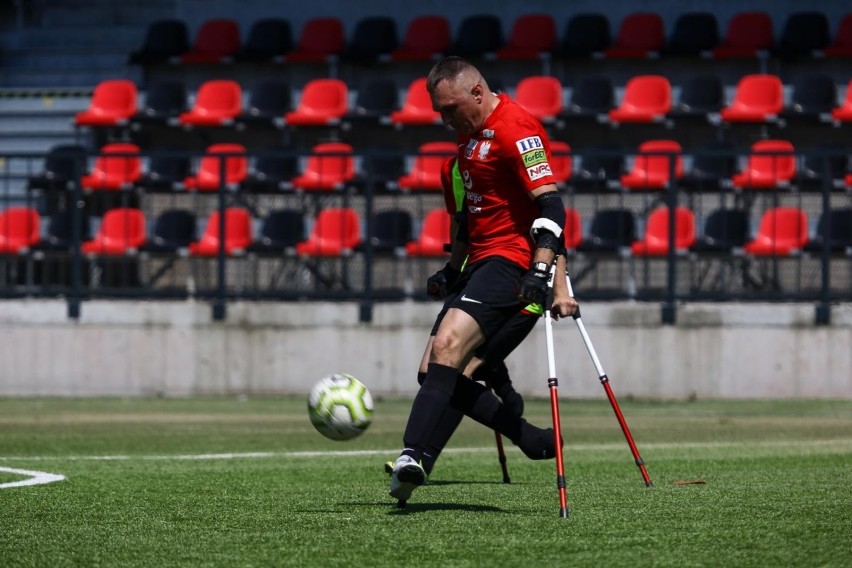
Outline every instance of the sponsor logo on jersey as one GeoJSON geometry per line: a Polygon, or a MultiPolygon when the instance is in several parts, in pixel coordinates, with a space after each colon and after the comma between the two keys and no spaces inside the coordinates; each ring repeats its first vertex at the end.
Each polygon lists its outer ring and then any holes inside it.
{"type": "Polygon", "coordinates": [[[469,171],[465,169],[465,170],[462,171],[463,184],[466,190],[468,190],[472,189],[472,180],[469,171]]]}
{"type": "Polygon", "coordinates": [[[549,163],[543,163],[526,169],[528,175],[531,181],[534,181],[543,177],[547,176],[552,175],[551,167],[550,167],[549,163]]]}
{"type": "Polygon", "coordinates": [[[522,159],[525,167],[530,167],[540,163],[547,162],[547,157],[546,152],[542,149],[539,149],[531,151],[522,154],[522,159]]]}
{"type": "Polygon", "coordinates": [[[491,146],[491,142],[486,140],[480,144],[478,154],[478,160],[485,160],[487,156],[491,146]]]}
{"type": "Polygon", "coordinates": [[[465,158],[469,159],[473,156],[474,150],[478,142],[478,139],[470,139],[466,146],[465,153],[465,158]]]}
{"type": "Polygon", "coordinates": [[[541,138],[538,136],[532,136],[516,141],[516,146],[520,154],[523,154],[532,150],[544,148],[541,138]]]}

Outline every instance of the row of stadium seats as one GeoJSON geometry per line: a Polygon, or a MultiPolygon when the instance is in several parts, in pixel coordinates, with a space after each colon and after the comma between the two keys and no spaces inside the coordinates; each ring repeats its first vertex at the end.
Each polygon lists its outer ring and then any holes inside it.
{"type": "MultiPolygon", "coordinates": [[[[368,82],[359,87],[354,102],[348,84],[339,79],[325,78],[309,80],[302,88],[295,106],[290,86],[278,81],[262,83],[253,89],[247,103],[241,86],[237,81],[217,79],[204,82],[199,86],[190,107],[188,94],[181,83],[174,81],[151,84],[143,103],[134,82],[125,79],[107,80],[96,86],[88,109],[75,115],[76,126],[109,127],[158,121],[188,127],[246,125],[263,121],[279,126],[335,126],[367,120],[399,126],[442,124],[440,115],[433,110],[426,86],[426,79],[422,77],[410,82],[400,105],[399,88],[393,80],[385,79],[368,82]]],[[[623,123],[660,123],[697,116],[711,123],[749,123],[782,124],[784,119],[797,117],[836,124],[852,122],[852,80],[841,102],[834,79],[825,74],[804,75],[793,84],[789,101],[785,101],[785,89],[779,76],[768,74],[750,74],[739,79],[730,102],[726,100],[725,89],[719,77],[713,74],[696,74],[685,81],[675,101],[670,80],[660,75],[640,75],[632,77],[626,84],[620,101],[616,103],[614,88],[609,78],[596,76],[580,80],[569,94],[557,77],[536,75],[523,78],[514,89],[513,98],[546,125],[555,125],[574,118],[589,117],[616,125],[623,123]]]]}
{"type": "MultiPolygon", "coordinates": [[[[88,222],[84,217],[82,252],[87,255],[131,255],[140,252],[217,256],[222,249],[226,255],[239,255],[247,252],[309,256],[345,256],[363,249],[368,240],[374,252],[392,252],[400,256],[444,256],[450,232],[450,217],[443,208],[430,209],[425,215],[417,234],[411,214],[399,208],[376,212],[372,219],[370,236],[365,240],[366,227],[356,210],[350,207],[321,208],[309,224],[300,210],[274,209],[260,221],[260,228],[255,235],[254,221],[249,210],[241,207],[225,208],[225,236],[222,240],[220,212],[215,210],[207,218],[203,232],[198,236],[196,215],[187,209],[169,209],[159,214],[150,230],[144,212],[139,208],[117,207],[106,211],[94,236],[89,238],[88,222]]],[[[676,252],[728,254],[740,252],[757,256],[783,256],[805,251],[819,253],[825,245],[833,253],[852,256],[852,208],[838,208],[822,214],[811,237],[806,211],[796,207],[782,206],[767,208],[761,215],[756,232],[752,235],[748,212],[742,209],[720,208],[707,215],[701,235],[696,232],[696,216],[690,208],[679,206],[674,209],[676,252]]],[[[638,222],[630,209],[603,209],[596,212],[585,230],[581,215],[576,209],[566,208],[565,236],[567,249],[575,252],[632,254],[639,256],[669,255],[671,210],[665,206],[651,209],[644,221],[644,235],[637,237],[638,222]]],[[[28,207],[10,207],[0,213],[0,255],[19,255],[37,251],[69,251],[72,245],[72,221],[68,212],[58,212],[51,216],[44,236],[41,231],[41,218],[35,209],[28,207]]]]}
{"type": "MultiPolygon", "coordinates": [[[[131,143],[111,143],[104,145],[89,167],[82,146],[58,146],[46,158],[43,172],[29,178],[28,190],[66,190],[80,167],[87,167],[80,179],[83,192],[141,189],[156,192],[216,192],[220,189],[255,193],[308,192],[337,192],[349,188],[362,188],[369,178],[375,189],[390,191],[441,191],[440,166],[458,150],[453,142],[435,141],[422,144],[414,157],[393,156],[356,159],[353,146],[343,142],[317,143],[306,158],[271,152],[250,158],[245,147],[234,143],[219,143],[208,146],[203,156],[193,161],[188,155],[157,153],[144,160],[139,146],[131,143]]],[[[652,139],[639,145],[628,164],[622,153],[600,148],[598,152],[573,154],[568,143],[552,140],[551,170],[561,188],[579,191],[605,189],[663,191],[673,184],[697,191],[798,189],[803,191],[820,190],[824,181],[833,189],[852,188],[852,172],[847,151],[842,149],[819,148],[799,159],[793,144],[786,140],[772,139],[754,142],[738,168],[737,156],[730,147],[715,146],[690,158],[684,157],[681,145],[674,140],[652,139]]]]}
{"type": "Polygon", "coordinates": [[[304,23],[295,42],[289,19],[271,18],[255,21],[243,42],[238,22],[232,19],[218,18],[203,22],[191,42],[188,27],[182,20],[159,20],[151,24],[142,46],[128,57],[131,64],[167,62],[188,64],[242,61],[268,61],[293,63],[322,62],[337,59],[360,63],[383,61],[431,61],[444,54],[501,60],[540,59],[551,57],[651,58],[663,55],[723,58],[764,57],[772,53],[782,57],[852,56],[852,14],[847,14],[837,25],[836,34],[831,32],[832,23],[825,14],[817,11],[794,12],[788,16],[777,40],[769,13],[753,11],[736,13],[731,18],[723,35],[716,16],[709,12],[686,12],[676,18],[671,35],[667,38],[662,15],[642,10],[625,16],[613,36],[609,18],[603,13],[583,13],[574,15],[566,22],[563,35],[559,36],[557,23],[551,15],[540,13],[523,15],[514,20],[506,37],[500,16],[481,14],[462,18],[454,35],[448,18],[438,15],[418,16],[411,20],[400,39],[396,19],[386,16],[366,17],[356,22],[351,37],[346,37],[343,19],[334,16],[313,18],[304,23]]]}

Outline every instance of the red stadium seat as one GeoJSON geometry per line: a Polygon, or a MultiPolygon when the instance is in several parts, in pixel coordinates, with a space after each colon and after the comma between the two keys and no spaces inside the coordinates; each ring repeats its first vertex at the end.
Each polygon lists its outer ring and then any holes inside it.
{"type": "MultiPolygon", "coordinates": [[[[250,214],[247,209],[239,207],[230,207],[225,209],[225,230],[224,247],[226,255],[236,255],[244,253],[246,249],[252,241],[252,233],[251,229],[252,223],[250,214]]],[[[204,232],[199,240],[189,244],[189,253],[198,256],[215,256],[219,254],[222,239],[220,230],[221,218],[220,213],[217,209],[211,213],[207,221],[204,232]]]]}
{"type": "Polygon", "coordinates": [[[621,22],[618,33],[611,47],[604,51],[604,57],[609,58],[639,58],[656,57],[665,45],[665,34],[663,18],[658,14],[649,12],[636,12],[626,16],[621,22]]]}
{"type": "Polygon", "coordinates": [[[844,99],[840,106],[836,108],[832,111],[832,118],[837,121],[846,122],[852,122],[852,80],[850,80],[846,90],[846,94],[844,99]]]}
{"type": "Polygon", "coordinates": [[[219,63],[232,61],[234,57],[240,49],[241,45],[239,27],[236,21],[231,19],[212,19],[203,22],[189,51],[182,54],[180,59],[184,63],[219,63]]]}
{"type": "Polygon", "coordinates": [[[75,124],[82,126],[109,126],[124,125],[137,111],[137,101],[138,93],[135,83],[128,80],[119,79],[103,81],[97,85],[87,110],[79,113],[75,117],[75,124]]]}
{"type": "Polygon", "coordinates": [[[311,156],[309,156],[305,169],[302,173],[291,180],[293,187],[298,190],[309,191],[331,191],[342,190],[347,182],[352,181],[355,176],[355,167],[352,146],[345,143],[331,142],[329,143],[320,143],[313,147],[311,156]]]}
{"type": "Polygon", "coordinates": [[[185,178],[184,185],[188,190],[207,191],[216,191],[223,187],[230,189],[236,189],[246,178],[248,174],[248,160],[245,154],[247,149],[239,144],[221,143],[209,146],[206,150],[205,154],[200,160],[196,174],[185,178]],[[222,163],[224,159],[225,179],[222,181],[222,163]],[[223,159],[221,155],[229,155],[223,159]]]}
{"type": "Polygon", "coordinates": [[[449,156],[457,155],[457,143],[441,141],[424,143],[418,149],[418,154],[415,158],[411,170],[397,180],[397,186],[402,190],[431,190],[442,191],[441,176],[441,168],[449,156]]]}
{"type": "Polygon", "coordinates": [[[358,214],[354,209],[347,207],[333,207],[320,210],[315,220],[308,239],[297,244],[296,249],[297,254],[305,256],[319,256],[324,257],[349,255],[361,242],[361,223],[358,214]]]}
{"type": "Polygon", "coordinates": [[[179,115],[179,123],[183,125],[212,126],[231,125],[242,112],[242,90],[238,82],[230,80],[212,80],[201,84],[196,93],[195,101],[191,109],[187,112],[179,115]]]}
{"type": "Polygon", "coordinates": [[[391,53],[391,59],[398,61],[427,61],[436,60],[449,50],[452,42],[452,34],[449,21],[445,16],[433,15],[416,16],[408,25],[401,46],[391,53]]]}
{"type": "Polygon", "coordinates": [[[558,41],[555,20],[550,14],[541,13],[520,15],[513,23],[508,40],[504,46],[496,52],[496,58],[500,60],[535,59],[547,59],[557,47],[558,41]]]}
{"type": "Polygon", "coordinates": [[[802,249],[808,241],[808,221],[806,213],[797,207],[777,207],[766,210],[761,218],[755,239],[745,244],[744,251],[750,254],[761,256],[778,256],[789,255],[802,249]]]}
{"type": "Polygon", "coordinates": [[[285,61],[290,62],[326,62],[336,60],[345,47],[345,37],[343,23],[338,17],[318,17],[306,21],[302,28],[295,48],[285,55],[285,61]]]}
{"type": "Polygon", "coordinates": [[[143,212],[136,208],[119,208],[108,209],[104,214],[102,221],[97,233],[93,239],[82,243],[81,250],[84,254],[97,255],[123,255],[135,253],[146,241],[146,221],[143,212]]]}
{"type": "Polygon", "coordinates": [[[444,245],[450,242],[451,223],[452,218],[444,207],[430,210],[425,215],[420,233],[415,241],[409,242],[406,247],[407,254],[413,256],[443,256],[447,254],[444,245]]]}
{"type": "MultiPolygon", "coordinates": [[[[668,207],[660,207],[651,212],[647,220],[645,234],[643,239],[632,243],[631,250],[634,255],[645,256],[661,256],[669,253],[670,245],[669,231],[670,211],[668,207]]],[[[676,207],[675,212],[675,236],[674,247],[676,251],[681,252],[689,249],[695,241],[696,237],[695,230],[695,219],[692,211],[684,207],[676,207]]]]}
{"type": "Polygon", "coordinates": [[[838,29],[831,44],[825,48],[823,52],[826,57],[852,57],[852,13],[848,13],[842,19],[839,24],[838,29]]]}
{"type": "Polygon", "coordinates": [[[796,174],[796,158],[794,154],[794,146],[786,140],[761,140],[752,145],[745,169],[732,177],[732,182],[735,187],[753,189],[772,189],[780,187],[787,187],[796,174]]]}
{"type": "Polygon", "coordinates": [[[140,150],[137,145],[128,143],[114,143],[104,145],[101,149],[101,154],[95,160],[92,171],[81,178],[81,185],[84,190],[114,190],[129,189],[142,176],[141,159],[139,155],[140,150]]]}
{"type": "Polygon", "coordinates": [[[656,75],[641,75],[632,78],[626,83],[623,99],[620,105],[609,112],[609,118],[613,123],[626,122],[639,122],[643,123],[663,121],[666,115],[671,109],[671,87],[669,81],[665,77],[656,75]]]}
{"type": "Polygon", "coordinates": [[[393,124],[398,126],[407,125],[424,125],[441,124],[441,115],[433,110],[431,100],[426,87],[427,78],[423,77],[415,80],[409,85],[402,108],[391,113],[390,119],[393,124]]]}
{"type": "Polygon", "coordinates": [[[564,141],[551,140],[551,168],[553,177],[558,185],[563,185],[567,184],[573,174],[573,157],[570,145],[564,141]]]}
{"type": "Polygon", "coordinates": [[[557,116],[563,111],[563,94],[562,85],[558,78],[548,76],[529,76],[520,80],[516,87],[515,100],[531,114],[544,124],[555,123],[557,116]]]}
{"type": "Polygon", "coordinates": [[[643,189],[661,190],[667,188],[671,181],[671,156],[666,154],[675,154],[674,174],[676,179],[683,177],[683,159],[680,154],[682,149],[678,142],[671,140],[649,140],[639,145],[639,152],[634,161],[631,170],[626,174],[621,176],[621,183],[625,188],[638,190],[643,189]]]}
{"type": "Polygon", "coordinates": [[[736,58],[766,57],[774,45],[774,36],[772,20],[768,13],[762,12],[741,12],[734,15],[729,22],[725,36],[719,46],[715,47],[712,52],[714,57],[719,59],[736,58]]]}
{"type": "Polygon", "coordinates": [[[18,254],[25,253],[40,240],[40,216],[34,208],[28,207],[10,207],[0,213],[0,254],[18,254]]]}
{"type": "Polygon", "coordinates": [[[566,250],[574,250],[581,242],[583,237],[582,232],[582,219],[580,213],[576,210],[572,208],[565,208],[566,218],[566,222],[564,226],[564,237],[566,250]]]}
{"type": "Polygon", "coordinates": [[[783,93],[783,84],[778,76],[767,74],[754,74],[743,77],[738,83],[732,103],[721,111],[721,119],[726,122],[767,122],[776,120],[778,115],[782,111],[784,102],[783,93]]]}
{"type": "Polygon", "coordinates": [[[338,124],[347,111],[349,92],[346,83],[338,79],[314,79],[307,82],[304,87],[298,104],[294,110],[285,114],[283,119],[287,125],[313,125],[313,126],[338,124]]]}

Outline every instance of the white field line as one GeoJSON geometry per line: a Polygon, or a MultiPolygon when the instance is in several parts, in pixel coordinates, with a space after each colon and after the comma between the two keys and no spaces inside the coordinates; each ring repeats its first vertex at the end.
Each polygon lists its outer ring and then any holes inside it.
{"type": "Polygon", "coordinates": [[[0,489],[5,488],[22,487],[27,486],[40,485],[64,480],[66,476],[44,472],[19,469],[0,467],[0,471],[17,475],[29,476],[28,478],[20,481],[4,483],[0,484],[0,489]]]}
{"type": "MultiPolygon", "coordinates": [[[[371,456],[381,455],[392,456],[399,452],[398,448],[381,450],[348,450],[222,453],[143,455],[108,455],[0,456],[0,461],[18,460],[23,461],[126,461],[173,460],[177,461],[285,458],[348,457],[371,456]]],[[[852,452],[852,439],[748,442],[690,442],[652,443],[640,444],[639,450],[659,450],[737,448],[797,448],[832,447],[836,448],[847,447],[852,452]]],[[[566,452],[601,451],[623,451],[626,443],[588,444],[569,444],[565,447],[566,452]]],[[[447,448],[444,453],[494,452],[494,446],[487,447],[447,448]]]]}

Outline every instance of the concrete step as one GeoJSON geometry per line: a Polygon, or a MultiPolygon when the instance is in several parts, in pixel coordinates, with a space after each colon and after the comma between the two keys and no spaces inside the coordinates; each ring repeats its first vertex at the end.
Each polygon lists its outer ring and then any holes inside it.
{"type": "Polygon", "coordinates": [[[63,49],[57,48],[19,49],[4,52],[4,69],[17,69],[48,70],[61,69],[71,72],[81,69],[93,68],[102,69],[121,69],[126,67],[128,54],[104,47],[99,48],[80,47],[63,49]]]}
{"type": "Polygon", "coordinates": [[[122,78],[129,79],[139,83],[141,79],[141,71],[130,69],[126,67],[104,68],[90,68],[75,69],[72,73],[60,68],[54,69],[5,69],[0,78],[0,89],[47,89],[70,88],[92,88],[104,80],[122,78]]]}

